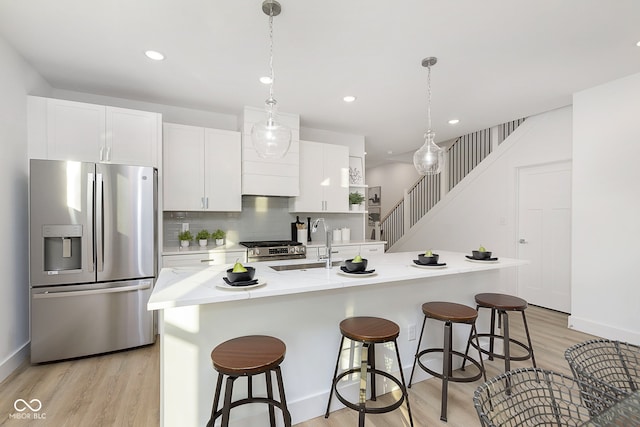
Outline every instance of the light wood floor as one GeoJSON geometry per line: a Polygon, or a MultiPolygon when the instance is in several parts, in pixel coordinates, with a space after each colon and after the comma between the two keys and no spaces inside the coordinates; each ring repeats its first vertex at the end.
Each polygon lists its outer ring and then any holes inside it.
{"type": "MultiPolygon", "coordinates": [[[[159,343],[147,347],[95,357],[35,366],[25,364],[0,384],[0,425],[23,427],[32,425],[61,427],[94,426],[159,426],[159,343]],[[20,398],[27,400],[38,398],[42,403],[41,413],[46,414],[46,420],[29,421],[9,418],[9,414],[16,413],[13,402],[20,398]]],[[[472,401],[473,392],[482,383],[449,383],[448,423],[440,422],[440,380],[434,378],[413,385],[409,392],[411,408],[415,426],[438,426],[461,427],[478,426],[479,422],[472,401]]],[[[571,375],[564,357],[564,350],[574,344],[594,337],[567,329],[567,315],[535,307],[528,307],[527,314],[538,366],[571,375]]],[[[332,413],[328,419],[321,417],[298,424],[297,427],[352,427],[357,425],[357,413],[347,408],[332,413]]],[[[367,427],[403,427],[409,425],[405,404],[400,409],[387,414],[367,416],[367,427]]],[[[485,361],[488,379],[503,372],[503,360],[485,361]]],[[[511,335],[517,339],[525,339],[521,319],[511,315],[511,335]]],[[[531,366],[529,361],[513,362],[512,367],[531,366]]],[[[382,403],[393,396],[384,396],[379,399],[382,403]]]]}

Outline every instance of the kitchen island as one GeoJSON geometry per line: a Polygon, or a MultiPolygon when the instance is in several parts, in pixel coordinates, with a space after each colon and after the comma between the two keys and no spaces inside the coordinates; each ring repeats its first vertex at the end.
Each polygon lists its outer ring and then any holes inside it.
{"type": "MultiPolygon", "coordinates": [[[[226,289],[222,278],[230,265],[212,266],[206,268],[182,267],[162,269],[148,305],[148,310],[158,310],[161,348],[161,421],[163,426],[186,425],[205,425],[209,418],[217,374],[211,365],[210,352],[219,343],[238,336],[254,334],[272,335],[283,340],[287,346],[287,354],[282,366],[287,400],[294,424],[324,414],[340,339],[339,322],[347,317],[364,315],[384,317],[399,324],[401,330],[398,343],[405,375],[410,373],[417,342],[411,331],[419,335],[423,317],[420,306],[423,302],[439,300],[456,302],[475,306],[473,296],[480,292],[498,292],[504,289],[501,283],[512,278],[508,271],[526,261],[502,258],[496,263],[471,262],[461,253],[437,251],[446,268],[428,269],[415,266],[412,261],[418,257],[415,252],[382,254],[368,257],[368,269],[376,269],[373,275],[344,275],[338,266],[275,271],[272,266],[310,263],[316,260],[276,261],[249,264],[256,268],[256,277],[264,285],[249,289],[226,289]]],[[[266,405],[250,405],[232,410],[234,426],[260,426],[266,413],[266,405]]],[[[427,326],[423,345],[442,346],[442,325],[435,323],[427,326]]],[[[397,375],[399,369],[392,346],[386,346],[377,351],[378,358],[390,361],[388,370],[397,375]]],[[[463,348],[468,334],[468,327],[455,324],[454,346],[463,348]]],[[[356,351],[344,351],[341,364],[344,369],[359,359],[356,351]]],[[[357,384],[352,381],[345,383],[344,394],[357,393],[357,384]]],[[[426,373],[417,370],[414,382],[428,378],[426,373]]],[[[380,394],[390,391],[388,384],[381,382],[378,389],[380,394]]],[[[257,395],[265,387],[258,378],[254,387],[257,395]]],[[[333,410],[341,408],[334,398],[333,410]]],[[[488,320],[482,317],[478,321],[486,324],[488,320]]]]}

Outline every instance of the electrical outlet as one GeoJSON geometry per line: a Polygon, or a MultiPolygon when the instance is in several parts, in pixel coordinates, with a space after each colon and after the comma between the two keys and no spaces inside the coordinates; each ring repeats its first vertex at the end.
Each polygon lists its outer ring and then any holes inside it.
{"type": "Polygon", "coordinates": [[[182,229],[183,233],[184,231],[188,231],[189,229],[189,223],[182,223],[182,229]]]}
{"type": "Polygon", "coordinates": [[[409,324],[407,330],[407,337],[409,341],[412,341],[416,339],[416,325],[414,324],[409,324]]]}

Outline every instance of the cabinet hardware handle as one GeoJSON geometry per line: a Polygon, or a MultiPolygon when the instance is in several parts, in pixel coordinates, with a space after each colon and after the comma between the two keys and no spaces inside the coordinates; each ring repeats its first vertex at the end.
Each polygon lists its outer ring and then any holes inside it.
{"type": "Polygon", "coordinates": [[[200,260],[201,263],[212,262],[214,262],[214,259],[204,259],[200,260]]]}
{"type": "Polygon", "coordinates": [[[520,244],[526,244],[529,243],[525,240],[527,239],[521,238],[519,241],[520,244]]]}

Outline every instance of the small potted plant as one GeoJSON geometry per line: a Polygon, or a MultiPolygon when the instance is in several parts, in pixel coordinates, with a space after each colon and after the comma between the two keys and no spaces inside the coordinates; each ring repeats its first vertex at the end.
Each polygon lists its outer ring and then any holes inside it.
{"type": "Polygon", "coordinates": [[[206,229],[202,229],[204,230],[201,230],[197,233],[196,238],[199,242],[199,246],[203,247],[207,246],[209,237],[210,237],[210,233],[206,229]]]}
{"type": "Polygon", "coordinates": [[[224,239],[226,234],[223,230],[219,229],[216,229],[211,235],[212,238],[215,239],[215,243],[218,247],[219,246],[224,244],[224,239]]]}
{"type": "Polygon", "coordinates": [[[361,204],[364,200],[364,195],[361,193],[357,192],[353,192],[349,194],[349,202],[351,206],[351,210],[360,210],[360,206],[361,204]]]}
{"type": "Polygon", "coordinates": [[[185,230],[187,231],[183,231],[178,234],[178,239],[179,237],[181,247],[188,247],[190,243],[191,240],[193,240],[193,236],[189,230],[185,230]]]}

